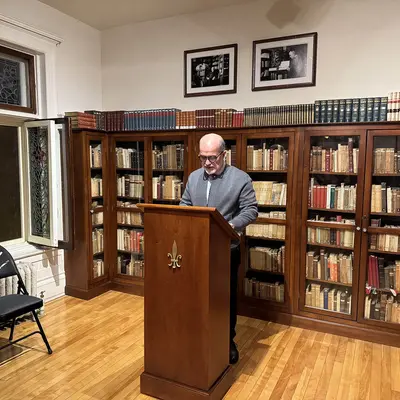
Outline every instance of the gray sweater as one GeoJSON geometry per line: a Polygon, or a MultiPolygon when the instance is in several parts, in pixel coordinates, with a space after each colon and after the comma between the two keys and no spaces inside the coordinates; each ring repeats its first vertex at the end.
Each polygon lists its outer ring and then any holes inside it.
{"type": "Polygon", "coordinates": [[[258,217],[258,210],[256,196],[251,179],[247,173],[233,166],[227,165],[221,175],[213,177],[208,177],[203,168],[199,168],[190,174],[180,205],[185,206],[202,206],[215,207],[227,221],[233,224],[235,230],[239,232],[243,232],[246,226],[253,222],[258,217]],[[210,187],[208,201],[207,200],[207,189],[208,181],[210,181],[210,187]]]}

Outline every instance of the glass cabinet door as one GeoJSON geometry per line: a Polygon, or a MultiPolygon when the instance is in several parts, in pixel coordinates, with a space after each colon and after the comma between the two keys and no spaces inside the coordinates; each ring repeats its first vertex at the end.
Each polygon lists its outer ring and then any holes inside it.
{"type": "Polygon", "coordinates": [[[125,140],[118,138],[115,142],[116,210],[116,235],[117,251],[116,270],[117,276],[141,278],[144,278],[144,231],[142,215],[136,204],[143,203],[145,199],[145,145],[144,140],[139,141],[125,140]]]}
{"type": "Polygon", "coordinates": [[[94,279],[103,278],[105,275],[105,261],[104,250],[105,238],[104,219],[105,201],[104,178],[104,148],[104,138],[89,137],[89,154],[90,176],[91,210],[92,238],[92,256],[93,260],[92,277],[94,279]]]}
{"type": "Polygon", "coordinates": [[[356,319],[358,268],[360,256],[363,180],[365,145],[365,134],[352,130],[351,132],[337,130],[329,134],[316,131],[307,131],[304,156],[302,228],[300,276],[300,310],[310,313],[348,319],[356,319]]]}
{"type": "Polygon", "coordinates": [[[252,179],[257,198],[259,215],[257,221],[246,228],[245,239],[246,256],[244,262],[243,292],[245,301],[250,302],[261,302],[278,307],[287,307],[289,299],[289,271],[291,248],[288,225],[291,217],[293,161],[294,135],[290,132],[284,134],[278,133],[249,135],[244,139],[245,169],[252,179]]]}
{"type": "Polygon", "coordinates": [[[366,187],[364,201],[363,234],[363,252],[361,282],[366,283],[360,287],[359,317],[367,323],[396,328],[400,328],[400,131],[396,130],[386,131],[368,131],[368,138],[366,176],[366,187]]]}

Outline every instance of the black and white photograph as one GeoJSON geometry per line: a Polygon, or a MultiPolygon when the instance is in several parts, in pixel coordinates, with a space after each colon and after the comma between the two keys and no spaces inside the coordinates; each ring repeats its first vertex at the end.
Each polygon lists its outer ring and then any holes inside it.
{"type": "Polygon", "coordinates": [[[237,89],[237,43],[230,45],[191,50],[184,51],[185,91],[185,97],[235,93],[237,89]]]}
{"type": "Polygon", "coordinates": [[[316,76],[317,33],[304,34],[254,41],[253,44],[253,64],[252,91],[301,87],[308,86],[315,86],[316,76]]]}

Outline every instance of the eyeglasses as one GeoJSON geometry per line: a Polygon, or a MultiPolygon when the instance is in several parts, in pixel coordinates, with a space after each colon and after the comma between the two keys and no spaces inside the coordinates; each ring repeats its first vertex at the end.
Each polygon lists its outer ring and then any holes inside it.
{"type": "Polygon", "coordinates": [[[218,155],[206,156],[202,155],[198,155],[199,158],[202,163],[204,163],[208,160],[207,159],[212,163],[215,163],[220,156],[223,152],[222,150],[218,155]]]}

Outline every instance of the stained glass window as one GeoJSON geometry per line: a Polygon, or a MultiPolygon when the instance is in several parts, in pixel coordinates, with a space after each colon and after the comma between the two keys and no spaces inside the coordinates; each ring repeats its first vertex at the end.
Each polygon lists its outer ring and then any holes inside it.
{"type": "Polygon", "coordinates": [[[36,113],[35,88],[34,57],[31,55],[1,46],[0,47],[0,108],[31,113],[36,113]]]}
{"type": "Polygon", "coordinates": [[[48,127],[39,127],[37,128],[29,128],[29,134],[28,138],[29,144],[29,160],[30,182],[31,220],[32,235],[49,239],[50,237],[50,229],[49,180],[49,168],[48,127]]]}

